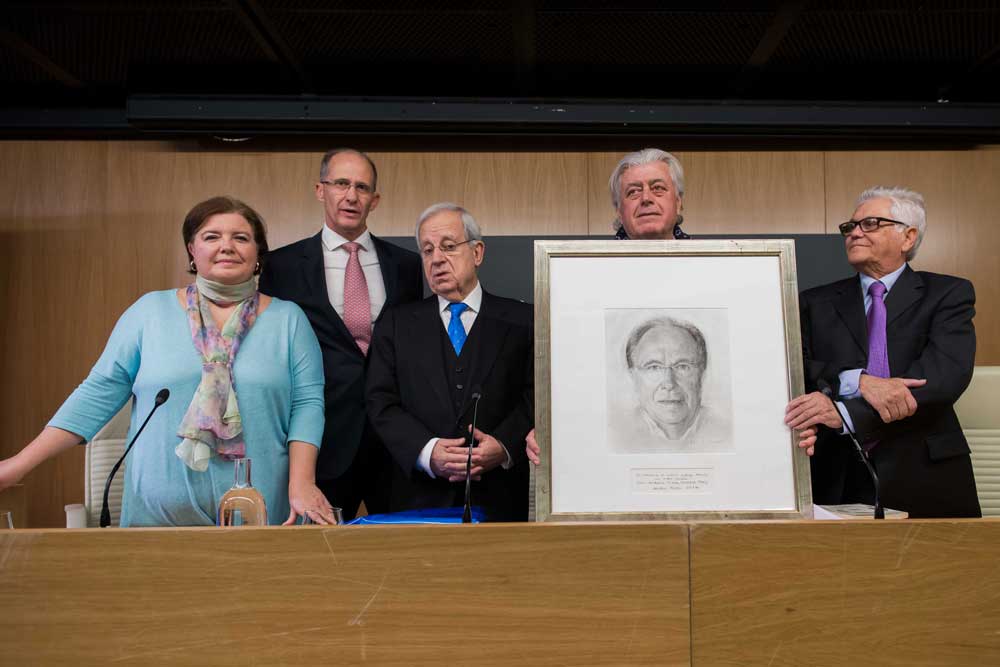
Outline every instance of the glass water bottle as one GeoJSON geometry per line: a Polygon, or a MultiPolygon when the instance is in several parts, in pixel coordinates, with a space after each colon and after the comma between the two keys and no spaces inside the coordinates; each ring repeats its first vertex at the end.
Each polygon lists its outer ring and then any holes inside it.
{"type": "Polygon", "coordinates": [[[267,512],[265,502],[261,493],[251,485],[251,458],[236,458],[234,462],[235,479],[233,487],[225,493],[220,502],[217,519],[217,526],[262,526],[267,525],[267,512]]]}

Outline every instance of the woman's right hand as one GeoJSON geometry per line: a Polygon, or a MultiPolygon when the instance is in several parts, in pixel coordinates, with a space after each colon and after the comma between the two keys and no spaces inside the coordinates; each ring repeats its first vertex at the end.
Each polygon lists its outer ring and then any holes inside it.
{"type": "Polygon", "coordinates": [[[54,427],[46,426],[36,438],[17,454],[10,458],[0,461],[0,491],[19,482],[32,470],[46,460],[63,451],[70,449],[83,441],[82,436],[54,427]]]}
{"type": "Polygon", "coordinates": [[[16,465],[15,457],[0,460],[0,492],[18,483],[23,478],[25,473],[16,465]]]}

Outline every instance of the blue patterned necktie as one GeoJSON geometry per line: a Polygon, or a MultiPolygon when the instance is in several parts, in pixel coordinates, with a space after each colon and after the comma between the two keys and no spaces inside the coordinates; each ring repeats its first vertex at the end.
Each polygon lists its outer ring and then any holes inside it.
{"type": "Polygon", "coordinates": [[[451,318],[447,329],[449,338],[457,355],[460,355],[463,346],[466,340],[467,335],[460,316],[469,307],[464,303],[451,303],[448,307],[451,314],[451,318]]]}

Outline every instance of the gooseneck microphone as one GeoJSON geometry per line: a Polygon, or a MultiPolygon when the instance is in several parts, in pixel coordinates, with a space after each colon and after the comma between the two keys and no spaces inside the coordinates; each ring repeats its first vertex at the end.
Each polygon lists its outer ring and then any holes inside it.
{"type": "Polygon", "coordinates": [[[473,406],[473,418],[471,424],[472,427],[467,438],[467,450],[466,475],[464,507],[462,523],[471,523],[471,461],[472,449],[475,442],[474,437],[474,433],[476,429],[478,404],[483,395],[477,391],[472,394],[473,406]]]}
{"type": "Polygon", "coordinates": [[[113,467],[107,480],[104,491],[100,521],[100,527],[103,528],[110,526],[111,521],[109,505],[109,493],[111,484],[115,475],[122,464],[125,458],[153,415],[160,406],[168,400],[170,394],[169,389],[163,388],[157,394],[155,398],[153,407],[129,444],[123,454],[113,467]]]}
{"type": "Polygon", "coordinates": [[[868,456],[858,440],[852,426],[838,404],[838,401],[833,397],[831,388],[823,383],[820,387],[820,392],[830,399],[841,418],[848,435],[867,470],[872,480],[874,488],[874,508],[873,519],[885,519],[884,510],[881,504],[880,497],[880,486],[878,478],[873,466],[871,464],[868,456]]]}

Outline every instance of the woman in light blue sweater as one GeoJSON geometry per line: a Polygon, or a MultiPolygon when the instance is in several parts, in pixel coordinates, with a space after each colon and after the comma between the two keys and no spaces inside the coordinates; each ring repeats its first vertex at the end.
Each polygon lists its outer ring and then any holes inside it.
{"type": "Polygon", "coordinates": [[[270,523],[291,523],[306,511],[316,522],[332,521],[329,503],[315,484],[315,464],[324,428],[323,375],[320,349],[309,322],[297,305],[257,293],[254,277],[268,248],[261,218],[246,204],[228,197],[215,197],[193,207],[181,229],[196,282],[185,288],[148,293],[131,306],[117,322],[104,351],[87,378],[66,401],[42,432],[16,456],[0,462],[0,489],[10,486],[47,458],[91,438],[131,398],[132,406],[129,440],[152,408],[158,391],[168,388],[171,397],[153,416],[126,460],[121,526],[214,525],[219,499],[233,483],[233,458],[253,459],[253,484],[265,497],[270,523]]]}

